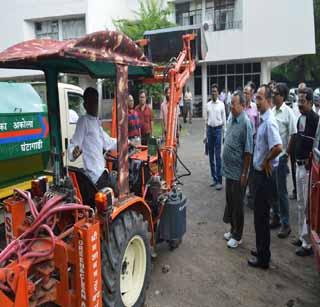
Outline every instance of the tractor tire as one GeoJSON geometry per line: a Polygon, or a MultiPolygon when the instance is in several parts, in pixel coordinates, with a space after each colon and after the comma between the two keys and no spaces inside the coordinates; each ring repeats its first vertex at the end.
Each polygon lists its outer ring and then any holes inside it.
{"type": "Polygon", "coordinates": [[[101,241],[102,267],[101,269],[102,273],[103,306],[108,307],[127,307],[131,306],[138,307],[143,306],[145,300],[146,290],[149,283],[151,271],[151,250],[150,243],[151,235],[148,229],[148,222],[144,220],[142,215],[134,211],[127,211],[122,214],[113,222],[110,228],[109,242],[105,241],[101,241]]]}

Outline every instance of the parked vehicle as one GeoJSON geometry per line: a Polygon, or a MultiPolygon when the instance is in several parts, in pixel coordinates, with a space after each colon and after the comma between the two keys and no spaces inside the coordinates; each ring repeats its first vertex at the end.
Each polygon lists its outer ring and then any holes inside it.
{"type": "Polygon", "coordinates": [[[314,144],[313,151],[311,159],[311,166],[309,186],[309,223],[311,231],[311,240],[317,266],[318,271],[320,272],[320,126],[318,126],[314,144]]]}
{"type": "MultiPolygon", "coordinates": [[[[13,185],[18,188],[25,189],[31,189],[31,179],[35,176],[42,176],[49,166],[48,163],[50,158],[49,129],[42,135],[36,134],[32,134],[32,130],[45,124],[43,130],[48,127],[48,116],[46,96],[46,86],[44,82],[39,82],[30,84],[26,83],[0,82],[0,170],[0,200],[12,195],[13,185]],[[26,150],[22,152],[17,144],[17,138],[28,140],[40,141],[45,141],[41,149],[32,148],[32,150],[26,150]],[[9,121],[13,125],[8,125],[9,121]],[[22,125],[24,129],[20,129],[22,125]]],[[[84,114],[83,101],[82,95],[84,91],[79,87],[68,84],[58,83],[61,132],[62,140],[73,135],[75,128],[77,118],[84,114]]],[[[82,166],[81,158],[79,161],[73,163],[74,166],[82,166]]]]}
{"type": "Polygon", "coordinates": [[[177,146],[175,127],[177,113],[176,109],[182,89],[195,68],[195,62],[192,57],[190,43],[196,35],[183,35],[183,49],[176,61],[165,67],[157,67],[146,59],[141,50],[134,42],[121,33],[110,31],[100,31],[72,41],[34,40],[13,46],[0,54],[0,68],[43,69],[46,76],[48,109],[48,118],[50,129],[50,150],[53,161],[53,183],[48,186],[45,178],[33,179],[30,192],[16,189],[14,195],[4,201],[6,215],[5,219],[7,246],[0,254],[0,300],[3,306],[38,306],[51,302],[61,306],[138,306],[143,306],[151,271],[151,254],[157,242],[166,241],[172,249],[179,247],[186,229],[186,198],[176,185],[180,177],[176,174],[177,146]],[[117,151],[113,156],[107,155],[110,179],[115,179],[116,184],[98,191],[96,187],[81,169],[67,166],[63,159],[62,124],[60,118],[62,112],[59,108],[59,95],[57,80],[59,72],[68,73],[87,74],[94,78],[114,78],[117,85],[112,131],[117,138],[117,151]],[[161,148],[153,138],[148,147],[142,146],[128,153],[127,102],[128,77],[148,82],[168,82],[171,88],[168,109],[167,132],[165,144],[161,148]]]}

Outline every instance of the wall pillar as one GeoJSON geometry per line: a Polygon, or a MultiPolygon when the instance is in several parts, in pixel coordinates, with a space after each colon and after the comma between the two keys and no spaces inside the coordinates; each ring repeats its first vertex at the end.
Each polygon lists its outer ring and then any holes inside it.
{"type": "Polygon", "coordinates": [[[271,63],[268,61],[264,62],[261,62],[261,78],[260,83],[262,84],[266,84],[270,82],[271,78],[271,63]]]}
{"type": "Polygon", "coordinates": [[[201,64],[202,72],[202,117],[205,117],[206,108],[206,104],[208,99],[208,95],[207,76],[207,63],[203,63],[201,64]]]}

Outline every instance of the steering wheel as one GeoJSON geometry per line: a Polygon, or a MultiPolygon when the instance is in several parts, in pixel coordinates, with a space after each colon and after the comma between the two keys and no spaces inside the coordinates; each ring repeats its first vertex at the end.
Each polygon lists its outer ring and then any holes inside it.
{"type": "Polygon", "coordinates": [[[113,162],[117,161],[118,158],[110,153],[111,152],[107,151],[104,153],[104,157],[107,162],[113,162]]]}
{"type": "MultiPolygon", "coordinates": [[[[116,162],[118,159],[118,157],[113,155],[108,151],[107,151],[104,153],[104,157],[107,162],[116,162]]],[[[128,156],[129,158],[134,154],[137,152],[137,148],[136,147],[131,145],[132,146],[128,146],[128,156]]]]}

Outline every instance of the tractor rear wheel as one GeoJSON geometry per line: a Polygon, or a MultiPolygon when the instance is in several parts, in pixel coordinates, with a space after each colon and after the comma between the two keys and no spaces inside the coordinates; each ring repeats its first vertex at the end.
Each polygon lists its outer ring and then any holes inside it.
{"type": "Polygon", "coordinates": [[[102,263],[103,297],[103,305],[110,307],[129,307],[133,306],[137,307],[142,306],[145,300],[146,289],[149,282],[151,270],[151,255],[150,240],[151,236],[148,230],[148,222],[144,220],[142,215],[134,211],[126,211],[117,218],[112,224],[110,228],[110,235],[109,242],[104,241],[101,243],[102,263]]]}

